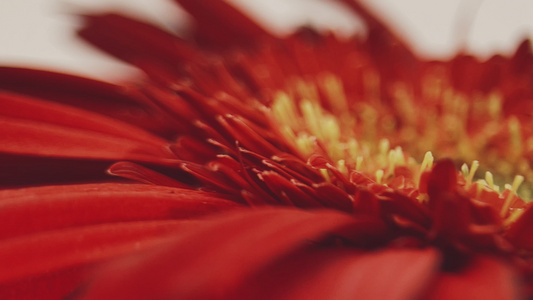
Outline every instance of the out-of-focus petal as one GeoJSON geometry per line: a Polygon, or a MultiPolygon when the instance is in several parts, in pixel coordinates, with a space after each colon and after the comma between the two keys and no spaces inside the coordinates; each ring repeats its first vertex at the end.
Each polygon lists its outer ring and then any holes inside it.
{"type": "Polygon", "coordinates": [[[59,103],[79,108],[88,111],[108,116],[114,119],[123,121],[145,129],[165,136],[175,133],[172,121],[162,111],[155,109],[137,89],[127,85],[120,85],[77,76],[49,71],[11,67],[0,67],[0,90],[25,95],[31,97],[48,101],[47,103],[59,103]]]}
{"type": "Polygon", "coordinates": [[[150,144],[128,138],[115,136],[90,130],[74,128],[56,124],[32,120],[0,116],[0,152],[11,154],[51,157],[102,160],[126,160],[141,161],[167,165],[172,164],[173,154],[168,148],[166,143],[150,144]]]}
{"type": "Polygon", "coordinates": [[[0,112],[0,116],[41,122],[55,125],[84,130],[92,131],[109,135],[138,141],[147,144],[161,147],[167,145],[167,142],[162,138],[155,136],[140,128],[124,122],[85,110],[80,109],[68,106],[12,94],[0,94],[0,104],[2,108],[0,112]]]}
{"type": "Polygon", "coordinates": [[[533,249],[533,206],[530,204],[525,210],[518,220],[511,225],[507,231],[507,235],[506,236],[516,247],[531,250],[533,249]]]}
{"type": "Polygon", "coordinates": [[[85,25],[78,33],[81,37],[89,42],[93,45],[118,58],[136,66],[143,70],[147,73],[156,77],[167,74],[171,77],[177,77],[185,62],[192,62],[201,60],[201,53],[189,45],[180,38],[159,28],[122,15],[111,13],[103,14],[88,15],[84,16],[85,25]]]}
{"type": "Polygon", "coordinates": [[[168,240],[168,233],[194,226],[190,221],[161,220],[163,221],[146,221],[122,223],[111,223],[65,229],[4,240],[0,245],[0,293],[3,299],[14,299],[29,298],[33,295],[38,299],[54,299],[63,298],[87,278],[87,272],[91,265],[118,256],[156,246],[168,240]],[[63,284],[59,284],[58,279],[67,279],[63,284]],[[24,286],[30,290],[23,290],[24,286]]]}
{"type": "Polygon", "coordinates": [[[319,211],[311,212],[282,208],[266,208],[225,214],[218,218],[202,224],[178,239],[170,246],[153,253],[140,257],[133,257],[111,265],[99,273],[84,299],[167,299],[218,299],[227,297],[249,276],[276,260],[296,250],[311,246],[330,236],[362,239],[370,233],[375,237],[379,236],[382,229],[378,222],[367,220],[357,220],[348,215],[333,211],[319,211]]]}
{"type": "Polygon", "coordinates": [[[192,15],[195,21],[197,38],[201,41],[215,47],[226,46],[246,45],[251,43],[251,42],[267,38],[272,38],[272,35],[254,21],[224,0],[207,0],[203,1],[187,0],[176,0],[183,8],[192,15]]]}
{"type": "Polygon", "coordinates": [[[496,257],[484,256],[480,255],[473,258],[471,262],[461,271],[457,273],[441,273],[436,282],[436,286],[431,289],[428,297],[423,299],[438,300],[446,300],[450,299],[465,300],[503,300],[524,299],[524,296],[520,292],[519,286],[520,284],[518,275],[507,262],[496,257]]]}
{"type": "Polygon", "coordinates": [[[276,262],[245,282],[233,299],[337,299],[356,299],[367,300],[382,299],[399,300],[418,299],[419,295],[427,289],[428,285],[437,273],[440,260],[438,253],[434,249],[422,250],[409,250],[391,249],[373,253],[363,252],[353,249],[319,249],[295,253],[276,262]]]}

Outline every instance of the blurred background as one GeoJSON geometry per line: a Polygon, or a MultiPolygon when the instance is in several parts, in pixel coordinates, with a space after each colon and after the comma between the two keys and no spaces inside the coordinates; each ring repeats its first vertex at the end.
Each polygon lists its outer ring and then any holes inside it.
{"type": "MultiPolygon", "coordinates": [[[[187,20],[187,15],[167,0],[0,0],[0,64],[5,65],[45,68],[88,76],[113,78],[132,70],[126,66],[88,46],[75,38],[74,30],[80,25],[75,15],[80,12],[111,9],[122,11],[170,29],[180,28],[187,20]]],[[[361,0],[400,34],[419,55],[430,58],[446,58],[461,50],[486,58],[495,53],[510,54],[522,39],[533,36],[533,0],[361,0]]],[[[324,28],[332,28],[344,36],[361,29],[361,25],[343,6],[332,0],[229,0],[255,17],[263,24],[275,32],[284,33],[299,25],[309,24],[324,28]]]]}

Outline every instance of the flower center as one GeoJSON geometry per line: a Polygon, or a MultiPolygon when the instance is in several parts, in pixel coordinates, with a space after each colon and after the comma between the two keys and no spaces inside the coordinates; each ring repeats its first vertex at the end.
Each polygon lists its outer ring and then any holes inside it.
{"type": "MultiPolygon", "coordinates": [[[[512,196],[516,194],[525,177],[515,173],[524,173],[527,183],[532,181],[533,173],[524,155],[524,137],[520,122],[515,116],[504,116],[502,109],[502,98],[497,91],[486,94],[476,93],[468,96],[454,89],[446,81],[446,77],[434,74],[423,77],[419,89],[402,82],[393,84],[388,95],[381,96],[380,77],[370,71],[363,74],[355,86],[350,86],[334,75],[327,73],[311,78],[295,78],[289,82],[285,90],[274,92],[271,113],[288,141],[292,141],[303,157],[319,154],[329,159],[335,167],[345,175],[350,175],[353,171],[365,173],[378,183],[391,185],[400,175],[411,179],[414,187],[418,188],[421,174],[432,167],[433,154],[438,158],[451,157],[461,169],[467,188],[475,182],[479,189],[491,189],[508,198],[502,210],[507,211],[512,196]],[[502,186],[500,182],[513,182],[502,186]],[[472,162],[471,168],[464,162],[472,162]]],[[[521,198],[530,198],[530,188],[523,188],[520,192],[521,198]]]]}

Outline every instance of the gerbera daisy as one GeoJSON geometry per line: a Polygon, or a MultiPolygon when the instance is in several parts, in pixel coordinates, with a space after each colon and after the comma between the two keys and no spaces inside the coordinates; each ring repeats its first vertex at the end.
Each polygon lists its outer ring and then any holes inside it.
{"type": "Polygon", "coordinates": [[[0,159],[2,163],[0,202],[0,295],[7,299],[468,299],[519,299],[533,296],[532,234],[533,210],[526,202],[533,179],[531,160],[533,147],[531,106],[533,61],[529,40],[522,43],[512,57],[496,56],[484,62],[464,54],[447,61],[427,61],[418,57],[389,28],[357,1],[341,1],[365,20],[368,34],[346,38],[308,28],[283,36],[273,34],[223,0],[177,0],[192,16],[193,26],[186,37],[178,37],[149,24],[115,13],[85,15],[79,35],[95,46],[143,71],[145,76],[126,84],[113,84],[52,72],[9,67],[0,68],[0,159]]]}

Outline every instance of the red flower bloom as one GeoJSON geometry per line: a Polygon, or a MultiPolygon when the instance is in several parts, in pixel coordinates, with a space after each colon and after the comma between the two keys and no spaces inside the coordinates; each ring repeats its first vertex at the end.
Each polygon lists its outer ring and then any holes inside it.
{"type": "Polygon", "coordinates": [[[12,68],[0,68],[0,159],[2,163],[0,205],[0,296],[7,299],[406,299],[519,299],[533,296],[533,208],[524,201],[533,181],[531,115],[533,56],[527,40],[512,57],[497,56],[483,62],[462,54],[449,61],[433,62],[420,59],[378,19],[357,2],[342,1],[365,19],[369,36],[346,39],[304,28],[289,36],[275,36],[222,0],[201,1],[177,0],[193,17],[195,26],[187,40],[119,14],[87,15],[80,36],[94,45],[144,71],[147,76],[132,83],[117,85],[46,71],[12,68]],[[487,168],[484,179],[475,176],[478,168],[487,168]]]}

